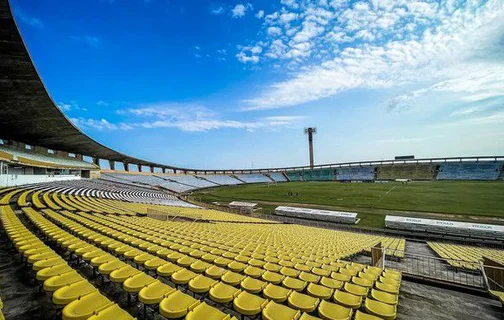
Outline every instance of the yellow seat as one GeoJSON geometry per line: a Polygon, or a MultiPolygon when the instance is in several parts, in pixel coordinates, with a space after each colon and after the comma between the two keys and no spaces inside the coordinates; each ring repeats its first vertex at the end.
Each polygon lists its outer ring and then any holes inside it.
{"type": "Polygon", "coordinates": [[[386,320],[394,320],[396,317],[396,306],[381,302],[368,298],[364,303],[364,307],[366,311],[366,312],[379,317],[386,320]]]}
{"type": "Polygon", "coordinates": [[[382,318],[374,316],[374,315],[367,314],[358,310],[357,309],[354,320],[383,320],[382,318]]]}
{"type": "Polygon", "coordinates": [[[287,277],[282,281],[282,285],[287,288],[297,291],[301,291],[306,287],[307,283],[304,281],[300,280],[296,278],[287,277]]]}
{"type": "Polygon", "coordinates": [[[326,300],[330,298],[331,297],[333,293],[333,289],[321,285],[313,284],[315,283],[310,283],[307,288],[307,293],[314,297],[326,300]]]}
{"type": "Polygon", "coordinates": [[[205,303],[201,303],[189,312],[186,316],[185,320],[199,320],[203,319],[208,320],[228,320],[232,318],[230,316],[215,308],[210,306],[205,303]]]}
{"type": "Polygon", "coordinates": [[[120,308],[117,304],[115,304],[103,309],[102,309],[89,318],[87,319],[90,320],[108,320],[112,319],[117,320],[134,320],[135,318],[133,317],[128,313],[124,310],[120,308]]]}
{"type": "Polygon", "coordinates": [[[313,316],[312,316],[307,313],[303,313],[299,319],[300,320],[321,320],[320,318],[313,316]]]}
{"type": "Polygon", "coordinates": [[[284,275],[289,277],[296,278],[300,273],[300,271],[295,269],[286,267],[282,267],[280,270],[280,273],[284,275]]]}
{"type": "Polygon", "coordinates": [[[270,283],[264,288],[263,293],[264,297],[270,300],[274,301],[278,303],[282,303],[287,300],[287,298],[292,292],[292,290],[276,285],[270,283]]]}
{"type": "Polygon", "coordinates": [[[171,279],[174,283],[179,285],[183,285],[187,284],[190,280],[198,276],[198,274],[194,273],[194,272],[187,269],[182,269],[172,274],[171,279]]]}
{"type": "Polygon", "coordinates": [[[32,269],[36,272],[40,270],[58,265],[65,264],[65,266],[67,262],[62,258],[60,257],[56,257],[51,259],[40,260],[36,262],[32,265],[32,269]]]}
{"type": "Polygon", "coordinates": [[[351,308],[347,308],[337,304],[328,302],[324,300],[320,304],[318,308],[318,313],[321,318],[327,320],[350,320],[353,312],[351,308]]]}
{"type": "Polygon", "coordinates": [[[395,286],[377,281],[376,283],[375,281],[375,288],[388,293],[395,294],[397,295],[399,293],[399,289],[395,286]]]}
{"type": "Polygon", "coordinates": [[[286,277],[282,275],[274,272],[269,271],[265,271],[261,276],[261,279],[270,283],[277,284],[281,283],[281,281],[286,277]]]}
{"type": "Polygon", "coordinates": [[[318,283],[321,277],[307,272],[304,272],[304,271],[297,277],[301,280],[312,283],[318,283]]]}
{"type": "Polygon", "coordinates": [[[268,271],[275,272],[279,272],[282,268],[281,266],[270,262],[266,262],[268,263],[264,264],[263,268],[268,271]]]}
{"type": "Polygon", "coordinates": [[[199,305],[201,302],[188,295],[177,290],[172,293],[168,295],[160,302],[159,307],[159,311],[161,315],[167,318],[172,319],[180,318],[184,316],[192,309],[199,305]]]}
{"type": "Polygon", "coordinates": [[[36,273],[36,279],[40,281],[44,281],[54,276],[60,275],[74,270],[69,265],[65,264],[59,264],[59,265],[48,267],[44,269],[40,270],[36,273]]]}
{"type": "Polygon", "coordinates": [[[102,264],[98,267],[98,272],[103,275],[108,275],[112,273],[114,271],[127,266],[127,264],[123,262],[118,259],[116,259],[109,262],[102,264]]]}
{"type": "Polygon", "coordinates": [[[300,293],[296,291],[293,291],[289,296],[287,300],[289,306],[295,309],[310,313],[311,312],[315,310],[320,301],[320,299],[304,294],[300,293]]]}
{"type": "Polygon", "coordinates": [[[374,289],[372,289],[371,292],[371,297],[376,300],[382,302],[393,305],[397,305],[398,303],[398,295],[392,294],[382,291],[374,289]]]}
{"type": "Polygon", "coordinates": [[[221,279],[221,278],[227,271],[227,270],[218,266],[212,265],[204,271],[204,274],[209,277],[215,279],[221,279]]]}
{"type": "Polygon", "coordinates": [[[368,288],[360,286],[355,284],[350,283],[346,282],[343,288],[344,290],[344,291],[348,292],[354,295],[363,296],[367,296],[369,290],[368,289],[368,288]]]}
{"type": "Polygon", "coordinates": [[[142,272],[126,279],[123,283],[123,288],[126,292],[133,293],[137,293],[142,289],[152,283],[156,281],[156,279],[142,272]]]}
{"type": "Polygon", "coordinates": [[[331,274],[331,278],[342,282],[346,282],[350,281],[351,277],[351,276],[340,273],[332,272],[331,274]]]}
{"type": "Polygon", "coordinates": [[[233,303],[234,309],[238,312],[243,315],[249,316],[253,316],[259,314],[266,305],[268,301],[256,295],[251,294],[244,291],[234,298],[233,303]]]}
{"type": "Polygon", "coordinates": [[[300,311],[292,309],[284,305],[279,304],[274,302],[275,301],[270,301],[264,308],[262,311],[262,319],[267,320],[296,320],[300,317],[301,313],[300,311]]]}
{"type": "Polygon", "coordinates": [[[158,280],[143,288],[139,291],[138,296],[139,301],[143,303],[148,305],[157,304],[167,295],[174,292],[175,289],[165,284],[158,280]]]}
{"type": "Polygon", "coordinates": [[[246,276],[230,271],[229,271],[222,275],[221,280],[222,281],[230,285],[235,286],[236,286],[241,283],[241,282],[245,277],[246,276]]]}
{"type": "Polygon", "coordinates": [[[103,264],[116,260],[117,258],[110,254],[107,254],[92,258],[90,261],[91,266],[96,267],[97,267],[103,264]]]}
{"type": "Polygon", "coordinates": [[[201,294],[204,293],[208,292],[211,288],[213,286],[218,282],[212,278],[206,277],[200,274],[196,277],[190,280],[188,284],[189,288],[192,292],[201,294]]]}
{"type": "Polygon", "coordinates": [[[197,260],[190,265],[190,269],[195,272],[198,273],[202,273],[208,268],[211,266],[209,263],[199,260],[197,260]]]}
{"type": "Polygon", "coordinates": [[[209,293],[210,299],[218,303],[223,303],[223,304],[231,302],[241,291],[241,290],[227,284],[220,282],[218,282],[218,283],[211,287],[209,293]]]}
{"type": "Polygon", "coordinates": [[[264,269],[253,266],[247,266],[243,271],[246,275],[255,278],[259,278],[265,271],[264,269]]]}
{"type": "Polygon", "coordinates": [[[182,257],[176,261],[177,264],[183,267],[188,267],[193,263],[197,261],[198,260],[194,258],[189,256],[184,256],[182,257]]]}
{"type": "Polygon", "coordinates": [[[329,270],[324,269],[320,268],[313,268],[311,271],[313,274],[321,276],[325,276],[325,277],[330,275],[331,271],[329,270]]]}
{"type": "Polygon", "coordinates": [[[264,288],[267,284],[267,283],[257,279],[255,279],[251,277],[247,277],[241,281],[240,284],[241,288],[251,293],[260,293],[264,288]]]}
{"type": "Polygon", "coordinates": [[[359,285],[363,287],[370,288],[372,288],[374,281],[371,281],[367,279],[358,277],[357,276],[353,276],[351,280],[352,283],[359,285]]]}
{"type": "Polygon", "coordinates": [[[87,262],[91,261],[94,258],[110,255],[104,251],[100,249],[95,250],[90,252],[88,252],[82,255],[82,259],[87,262]]]}
{"type": "Polygon", "coordinates": [[[339,273],[346,275],[352,277],[350,276],[355,276],[358,272],[358,271],[354,269],[344,268],[340,268],[339,271],[339,273]]]}
{"type": "Polygon", "coordinates": [[[183,268],[170,262],[169,262],[165,264],[160,266],[156,269],[156,273],[160,276],[166,277],[170,277],[176,272],[182,269],[183,268]]]}
{"type": "Polygon", "coordinates": [[[159,267],[168,263],[167,261],[158,257],[156,257],[147,261],[143,264],[144,268],[148,270],[155,270],[159,267]]]}
{"type": "Polygon", "coordinates": [[[339,290],[336,290],[333,296],[335,302],[348,308],[357,309],[361,306],[363,297],[339,290]]]}
{"type": "Polygon", "coordinates": [[[87,319],[96,313],[114,304],[109,299],[102,295],[98,292],[95,292],[84,296],[79,299],[75,300],[63,308],[62,315],[63,320],[83,320],[87,319]]]}
{"type": "Polygon", "coordinates": [[[52,252],[47,252],[30,255],[28,258],[28,262],[31,264],[35,263],[37,261],[51,259],[55,258],[60,257],[59,255],[54,252],[50,251],[52,252]]]}
{"type": "Polygon", "coordinates": [[[402,281],[391,278],[389,278],[381,276],[380,275],[379,280],[380,282],[395,286],[398,288],[400,287],[401,282],[402,281]]]}
{"type": "Polygon", "coordinates": [[[329,288],[336,289],[341,289],[343,285],[343,282],[332,278],[326,277],[322,277],[319,283],[324,286],[329,288]]]}
{"type": "Polygon", "coordinates": [[[53,294],[52,299],[53,303],[57,305],[66,305],[79,298],[88,294],[98,291],[95,287],[86,280],[82,280],[60,288],[56,290],[53,294]]]}
{"type": "Polygon", "coordinates": [[[242,272],[247,266],[246,264],[236,261],[231,261],[227,266],[231,271],[236,272],[242,272]]]}
{"type": "Polygon", "coordinates": [[[129,265],[126,265],[123,267],[115,270],[110,273],[109,277],[112,282],[117,283],[122,283],[127,279],[141,273],[139,270],[129,265]]]}
{"type": "Polygon", "coordinates": [[[48,292],[53,292],[60,288],[73,283],[84,280],[84,278],[77,273],[77,271],[73,270],[75,271],[68,272],[60,275],[54,276],[44,281],[43,289],[48,292]]]}

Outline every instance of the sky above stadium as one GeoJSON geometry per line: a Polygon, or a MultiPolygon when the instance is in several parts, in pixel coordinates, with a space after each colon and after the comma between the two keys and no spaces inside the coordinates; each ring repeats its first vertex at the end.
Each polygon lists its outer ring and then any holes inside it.
{"type": "Polygon", "coordinates": [[[32,1],[10,0],[15,17],[33,60],[52,98],[63,112],[85,133],[116,150],[144,159],[173,165],[197,168],[238,168],[303,165],[308,163],[307,140],[303,133],[304,127],[315,126],[318,130],[315,140],[315,159],[318,164],[344,161],[389,159],[397,155],[432,157],[504,154],[504,0],[472,1],[447,0],[439,1],[379,0],[361,1],[335,0],[253,0],[249,1],[143,0],[32,1]]]}

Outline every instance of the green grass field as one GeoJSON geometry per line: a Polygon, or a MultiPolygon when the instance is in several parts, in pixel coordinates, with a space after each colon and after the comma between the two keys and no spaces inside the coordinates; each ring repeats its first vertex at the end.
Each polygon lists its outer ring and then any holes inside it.
{"type": "Polygon", "coordinates": [[[234,200],[251,201],[260,203],[266,213],[271,212],[277,205],[284,204],[358,212],[361,219],[360,226],[377,227],[383,227],[385,214],[394,214],[412,216],[424,216],[428,218],[444,218],[459,220],[467,220],[494,223],[504,223],[504,185],[503,181],[495,182],[461,182],[437,181],[435,182],[415,182],[405,185],[394,182],[380,184],[374,183],[302,182],[279,183],[275,185],[255,184],[213,188],[196,192],[193,197],[196,201],[227,203],[234,200]],[[290,191],[299,196],[288,196],[290,191]]]}

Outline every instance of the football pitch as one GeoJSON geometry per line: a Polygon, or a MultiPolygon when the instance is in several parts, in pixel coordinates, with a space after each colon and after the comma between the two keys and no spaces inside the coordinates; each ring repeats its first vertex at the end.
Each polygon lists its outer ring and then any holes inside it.
{"type": "Polygon", "coordinates": [[[201,190],[192,195],[195,200],[208,203],[217,202],[223,204],[233,201],[250,201],[260,203],[264,213],[271,213],[276,206],[281,205],[301,206],[314,208],[358,212],[361,219],[359,226],[384,228],[384,216],[390,214],[412,216],[439,219],[444,219],[491,223],[504,224],[504,182],[500,181],[492,182],[470,182],[434,181],[436,182],[412,182],[408,184],[403,184],[395,182],[383,183],[350,183],[328,182],[293,182],[273,184],[252,184],[221,187],[201,190]]]}

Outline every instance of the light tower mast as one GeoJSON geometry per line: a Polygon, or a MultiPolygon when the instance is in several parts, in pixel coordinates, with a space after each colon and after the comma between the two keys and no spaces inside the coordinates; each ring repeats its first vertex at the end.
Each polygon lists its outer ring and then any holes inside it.
{"type": "Polygon", "coordinates": [[[316,134],[317,132],[317,128],[315,127],[309,127],[304,129],[304,133],[308,135],[309,149],[310,164],[310,168],[313,169],[314,165],[313,145],[313,134],[316,134]]]}

